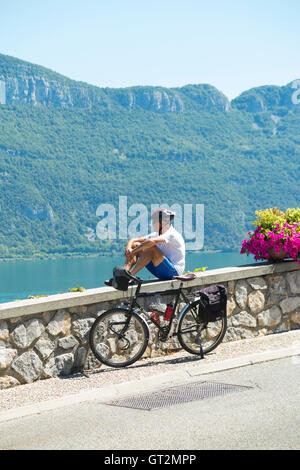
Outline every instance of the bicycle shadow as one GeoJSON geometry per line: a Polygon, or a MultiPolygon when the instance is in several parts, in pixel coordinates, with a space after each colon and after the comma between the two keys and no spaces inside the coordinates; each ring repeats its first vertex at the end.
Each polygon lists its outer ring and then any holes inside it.
{"type": "Polygon", "coordinates": [[[151,359],[152,358],[142,358],[135,363],[129,366],[125,367],[114,368],[104,365],[100,366],[99,368],[83,371],[79,371],[74,373],[67,376],[60,376],[59,378],[63,379],[86,378],[100,374],[108,374],[112,376],[119,373],[124,370],[124,374],[129,371],[133,371],[157,366],[164,365],[172,366],[173,365],[192,364],[196,362],[205,360],[205,357],[210,356],[214,354],[214,352],[210,353],[205,355],[203,359],[197,356],[171,357],[169,359],[165,356],[160,357],[151,359]]]}

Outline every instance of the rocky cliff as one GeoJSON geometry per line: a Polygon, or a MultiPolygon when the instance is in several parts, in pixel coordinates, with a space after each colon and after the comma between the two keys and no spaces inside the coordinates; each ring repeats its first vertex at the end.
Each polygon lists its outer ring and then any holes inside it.
{"type": "Polygon", "coordinates": [[[101,106],[109,109],[113,105],[118,105],[133,110],[139,108],[156,112],[182,113],[187,109],[196,108],[200,110],[211,112],[219,111],[226,112],[232,107],[252,113],[264,111],[276,111],[279,107],[292,108],[300,104],[300,80],[295,80],[285,86],[261,86],[244,92],[230,103],[226,96],[214,87],[207,84],[189,85],[178,88],[170,88],[143,86],[113,89],[109,88],[101,88],[84,83],[75,81],[43,67],[36,65],[11,57],[0,54],[0,104],[11,104],[15,103],[58,107],[59,108],[89,108],[95,106],[101,106]]]}
{"type": "Polygon", "coordinates": [[[231,102],[232,107],[233,107],[253,113],[264,111],[276,111],[279,107],[290,108],[294,108],[300,104],[300,80],[295,80],[283,87],[277,86],[263,86],[251,89],[242,93],[242,94],[231,102]]]}
{"type": "Polygon", "coordinates": [[[141,86],[117,89],[100,88],[80,82],[74,81],[42,67],[0,54],[0,104],[9,104],[16,103],[71,108],[87,108],[99,105],[109,108],[111,103],[118,104],[131,110],[139,108],[157,112],[183,113],[186,107],[196,106],[206,111],[227,111],[229,107],[229,101],[222,93],[212,86],[208,85],[189,85],[181,88],[145,87],[141,86]]]}
{"type": "Polygon", "coordinates": [[[2,104],[14,104],[12,103],[39,105],[51,106],[67,108],[76,107],[88,107],[92,105],[102,104],[105,97],[101,89],[76,82],[56,73],[42,67],[0,54],[0,99],[2,104]]]}

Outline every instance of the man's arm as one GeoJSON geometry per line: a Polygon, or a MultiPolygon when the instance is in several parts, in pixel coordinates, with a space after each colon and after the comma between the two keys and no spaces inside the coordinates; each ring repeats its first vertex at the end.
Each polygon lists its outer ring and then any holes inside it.
{"type": "Polygon", "coordinates": [[[130,253],[133,255],[134,255],[140,252],[153,247],[154,246],[161,243],[165,243],[167,241],[162,237],[155,237],[157,238],[147,239],[138,239],[135,241],[140,241],[140,245],[133,249],[132,249],[130,253]]]}
{"type": "Polygon", "coordinates": [[[127,255],[131,254],[132,250],[132,246],[136,243],[141,243],[146,240],[143,238],[136,238],[138,239],[131,238],[127,243],[125,250],[125,255],[127,255]]]}

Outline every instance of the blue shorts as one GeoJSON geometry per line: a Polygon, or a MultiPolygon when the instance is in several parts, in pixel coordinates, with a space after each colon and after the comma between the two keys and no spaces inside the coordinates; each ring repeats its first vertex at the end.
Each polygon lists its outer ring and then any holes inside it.
{"type": "Polygon", "coordinates": [[[177,276],[179,274],[178,273],[174,266],[169,259],[165,256],[164,260],[157,266],[154,266],[154,265],[151,260],[150,262],[146,267],[151,273],[159,279],[164,280],[168,280],[172,279],[173,276],[177,276]]]}

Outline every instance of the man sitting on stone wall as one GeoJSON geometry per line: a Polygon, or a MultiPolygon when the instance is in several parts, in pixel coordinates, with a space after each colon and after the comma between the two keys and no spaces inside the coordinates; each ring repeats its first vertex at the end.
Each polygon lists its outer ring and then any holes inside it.
{"type": "MultiPolygon", "coordinates": [[[[129,240],[126,246],[125,253],[126,260],[123,267],[124,273],[129,272],[134,275],[145,267],[157,278],[163,280],[167,280],[171,279],[175,276],[179,276],[183,273],[185,266],[185,243],[183,238],[179,232],[173,227],[172,222],[176,213],[167,209],[160,209],[151,214],[151,219],[154,230],[152,233],[143,237],[129,240]]],[[[106,282],[107,285],[114,285],[112,280],[106,282]]],[[[119,272],[123,269],[119,267],[114,269],[119,272]]]]}

